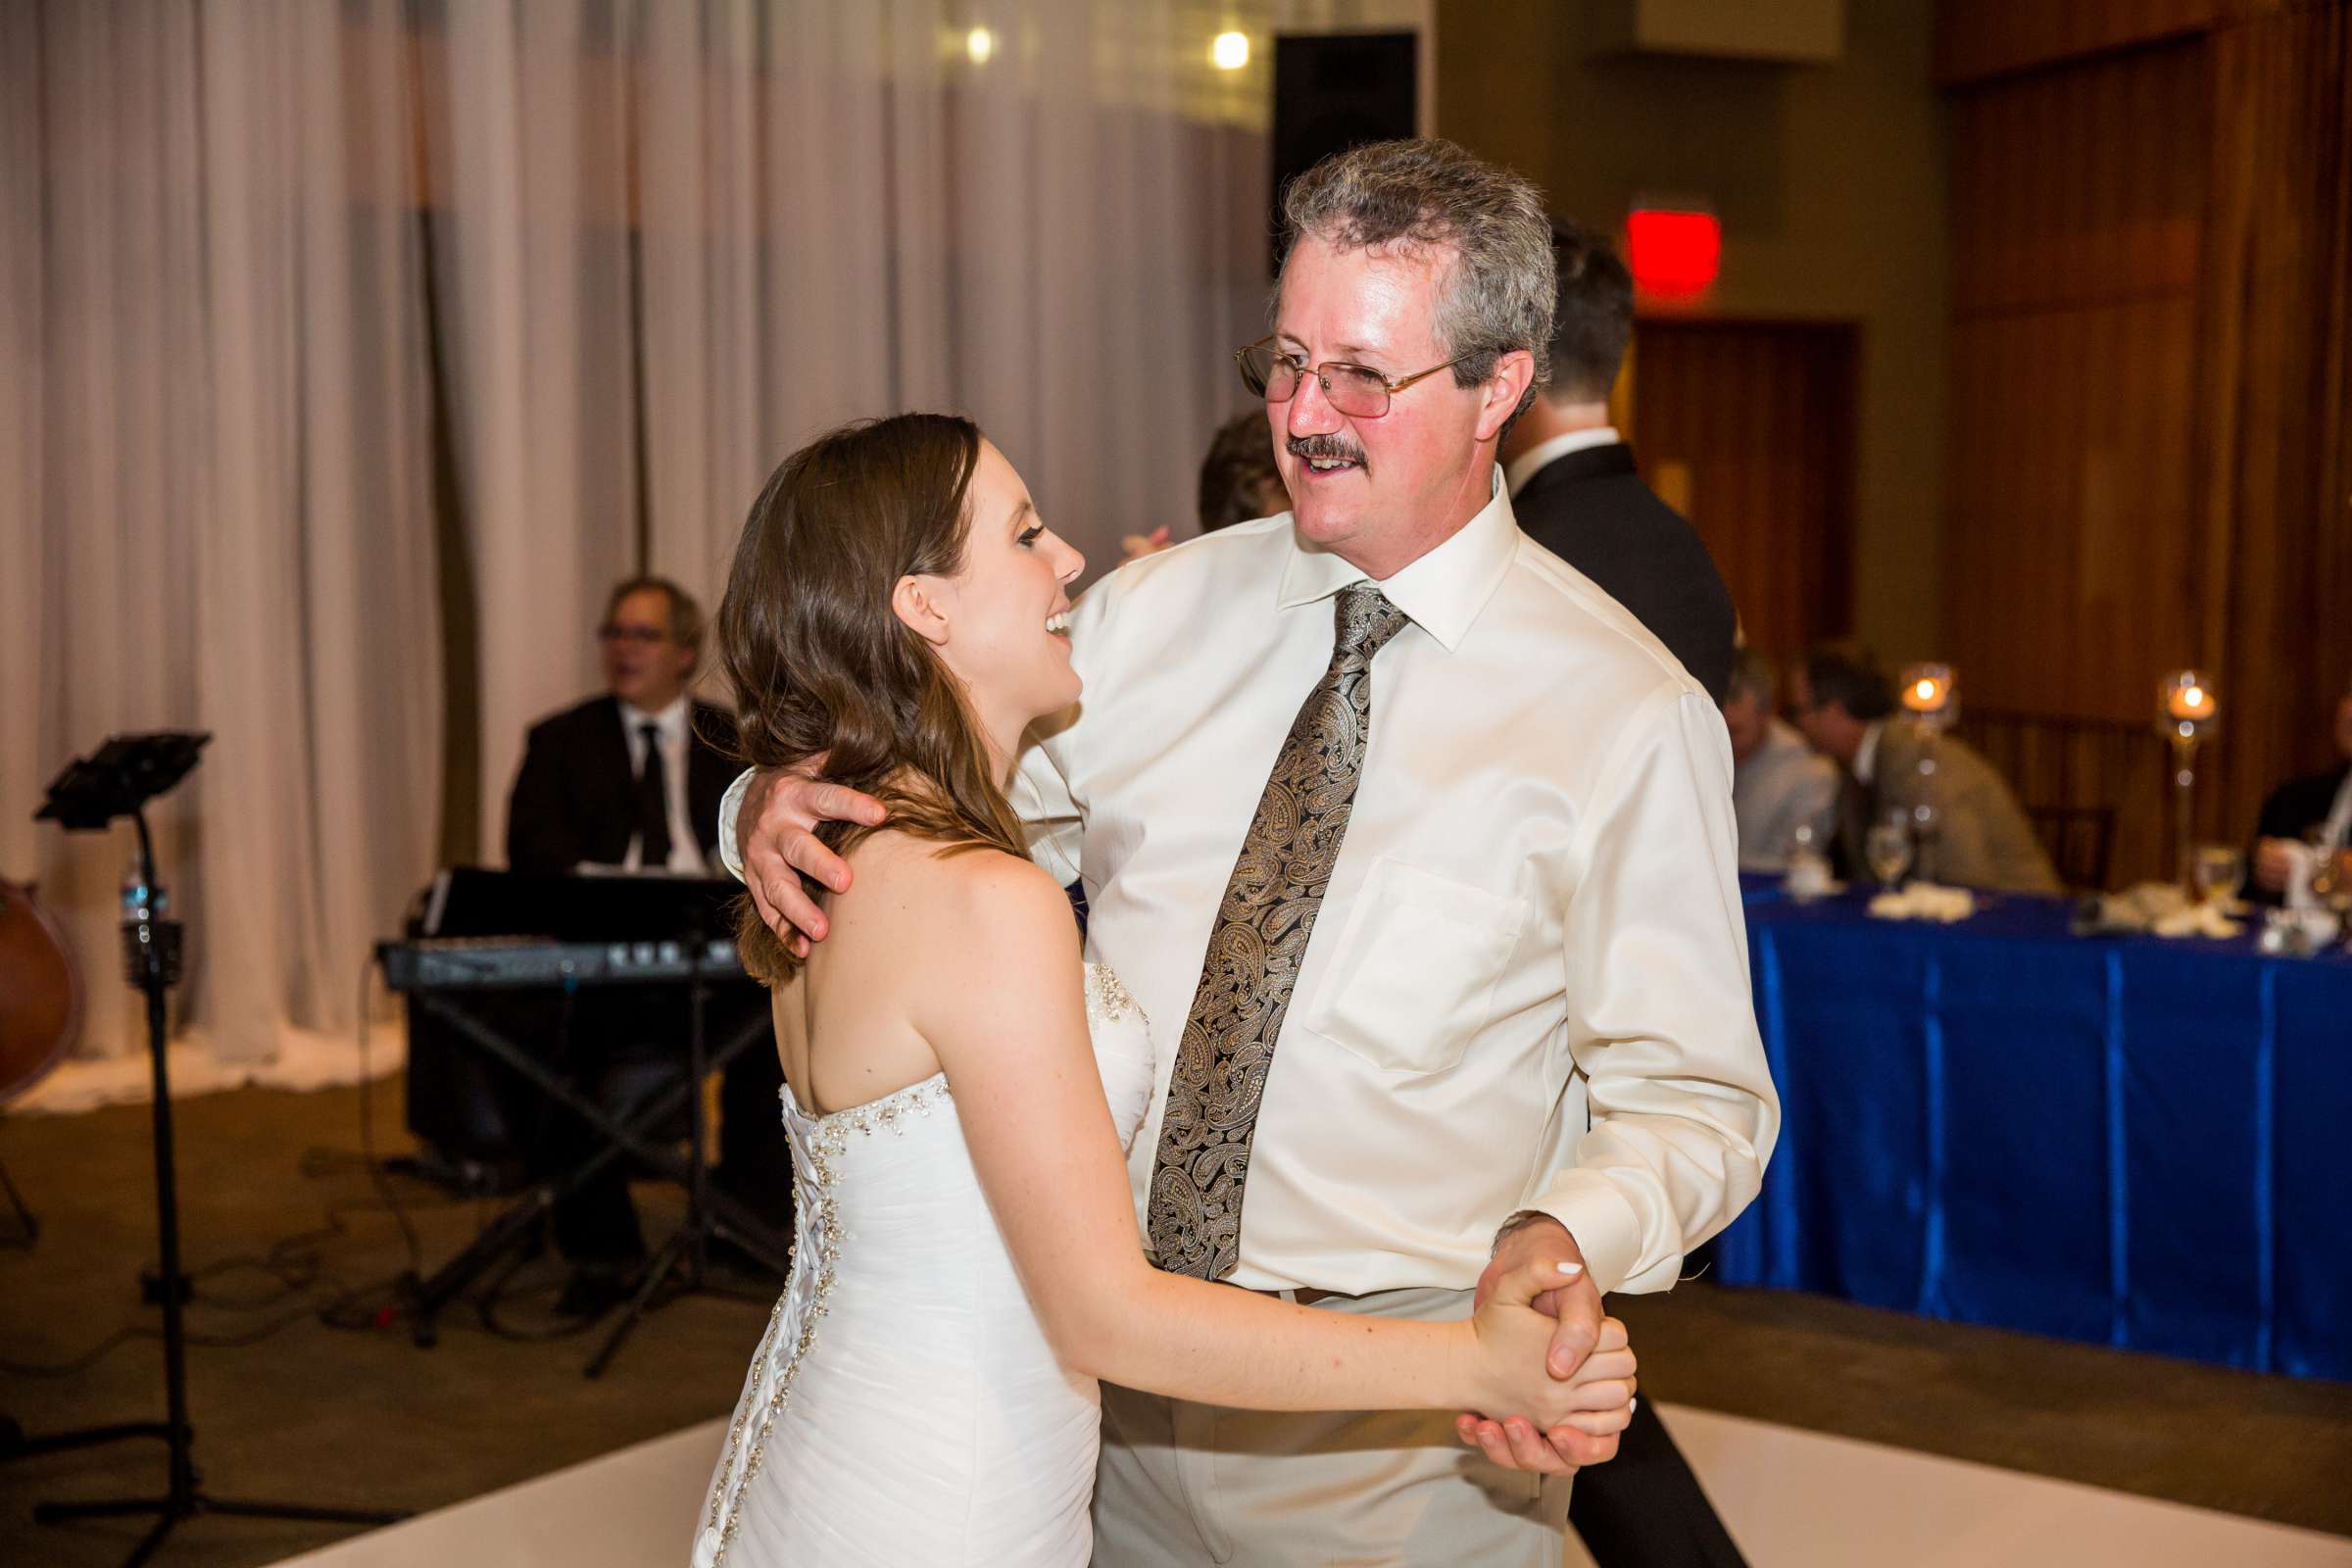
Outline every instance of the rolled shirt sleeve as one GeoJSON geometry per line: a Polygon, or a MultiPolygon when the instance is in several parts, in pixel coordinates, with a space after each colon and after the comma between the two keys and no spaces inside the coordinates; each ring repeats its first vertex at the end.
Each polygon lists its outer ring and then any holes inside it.
{"type": "Polygon", "coordinates": [[[1578,833],[1582,870],[1564,923],[1568,1046],[1587,1082],[1591,1124],[1572,1164],[1538,1184],[1521,1206],[1558,1218],[1576,1239],[1601,1290],[1647,1293],[1672,1287],[1686,1251],[1719,1231],[1755,1197],[1778,1131],[1780,1110],[1754,1016],[1736,858],[1729,749],[1719,719],[1702,695],[1678,687],[1662,689],[1628,723],[1578,833]]]}

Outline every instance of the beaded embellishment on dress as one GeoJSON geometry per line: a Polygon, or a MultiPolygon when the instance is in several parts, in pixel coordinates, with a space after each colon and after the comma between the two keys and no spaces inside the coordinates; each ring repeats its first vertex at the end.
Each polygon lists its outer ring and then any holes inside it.
{"type": "MultiPolygon", "coordinates": [[[[768,1369],[766,1398],[742,1400],[730,1426],[726,1447],[711,1494],[705,1528],[698,1536],[693,1555],[694,1568],[721,1568],[738,1527],[740,1496],[761,1468],[768,1438],[787,1401],[795,1374],[813,1344],[817,1322],[823,1318],[839,1265],[840,1246],[833,1162],[853,1135],[869,1137],[881,1131],[903,1133],[909,1118],[928,1114],[951,1098],[944,1073],[869,1102],[812,1119],[808,1182],[814,1201],[804,1233],[815,1250],[812,1291],[797,1324],[786,1328],[791,1292],[780,1298],[755,1357],[755,1364],[768,1369]],[[756,1404],[760,1413],[747,1452],[741,1446],[756,1404]],[[785,1338],[791,1340],[780,1365],[773,1362],[785,1338]],[[735,1473],[738,1451],[744,1452],[740,1476],[735,1473]]],[[[788,1084],[779,1093],[788,1109],[799,1108],[788,1084]]],[[[798,1274],[800,1238],[795,1239],[792,1261],[798,1274]]]]}

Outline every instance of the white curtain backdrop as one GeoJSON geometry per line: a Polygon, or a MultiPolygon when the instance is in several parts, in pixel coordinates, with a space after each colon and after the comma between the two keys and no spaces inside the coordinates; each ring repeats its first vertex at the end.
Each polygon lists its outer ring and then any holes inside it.
{"type": "Polygon", "coordinates": [[[1256,335],[1264,301],[1266,165],[1262,102],[1209,65],[1208,42],[1231,15],[1176,0],[1015,0],[983,8],[922,0],[484,0],[448,8],[449,116],[427,120],[436,172],[446,167],[451,243],[439,248],[451,313],[481,614],[482,854],[502,855],[505,806],[528,721],[592,690],[590,625],[643,528],[644,562],[715,608],[736,531],[766,474],[797,445],[842,419],[908,409],[953,409],[975,417],[1022,470],[1047,516],[1101,568],[1116,563],[1119,537],[1166,523],[1188,533],[1198,463],[1213,425],[1246,403],[1225,351],[1256,335]]]}
{"type": "Polygon", "coordinates": [[[137,1047],[112,925],[129,835],[72,837],[28,821],[40,783],[110,731],[203,728],[215,738],[195,775],[156,810],[164,877],[191,930],[183,1009],[220,1058],[272,1059],[308,1035],[352,1030],[369,940],[391,928],[430,853],[441,765],[422,326],[406,65],[394,26],[343,26],[395,15],[393,0],[326,7],[300,0],[7,7],[8,222],[1,236],[10,373],[0,387],[10,594],[31,606],[0,626],[8,676],[5,866],[70,916],[94,1003],[84,1051],[105,1055],[137,1047]]]}
{"type": "Polygon", "coordinates": [[[1210,429],[1245,403],[1226,351],[1259,333],[1265,287],[1267,8],[1161,0],[0,0],[0,875],[33,880],[74,926],[95,1004],[85,1052],[135,1049],[112,926],[124,847],[30,824],[40,783],[110,731],[193,726],[216,736],[197,774],[157,812],[167,875],[193,929],[183,1009],[208,1052],[242,1062],[349,1037],[368,949],[435,866],[445,808],[480,818],[479,859],[502,861],[505,804],[529,722],[595,690],[594,621],[612,582],[641,568],[673,575],[714,608],[742,514],[773,465],[837,420],[917,407],[969,413],[1013,459],[1049,519],[1104,569],[1124,533],[1190,528],[1196,469],[1210,429]],[[473,714],[452,756],[479,754],[463,802],[445,802],[444,719],[473,714]],[[1238,21],[1260,44],[1248,73],[1215,73],[1207,40],[1238,21]]]}

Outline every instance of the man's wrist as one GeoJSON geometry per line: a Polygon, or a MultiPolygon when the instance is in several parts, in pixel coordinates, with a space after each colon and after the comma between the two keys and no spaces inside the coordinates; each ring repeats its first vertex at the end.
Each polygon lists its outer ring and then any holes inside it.
{"type": "Polygon", "coordinates": [[[1500,1248],[1511,1236],[1539,1222],[1549,1221],[1555,1224],[1561,1223],[1554,1216],[1543,1210],[1519,1210],[1506,1219],[1495,1233],[1490,1251],[1490,1260],[1499,1253],[1500,1248]]]}

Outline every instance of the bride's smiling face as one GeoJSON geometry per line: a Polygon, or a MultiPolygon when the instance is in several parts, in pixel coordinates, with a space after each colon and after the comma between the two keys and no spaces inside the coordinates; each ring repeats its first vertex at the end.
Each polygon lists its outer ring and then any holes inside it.
{"type": "Polygon", "coordinates": [[[963,683],[985,723],[1018,729],[1037,717],[1059,710],[1078,699],[1081,683],[1072,665],[1067,634],[1068,585],[1084,571],[1084,557],[1045,525],[1017,472],[994,444],[983,440],[966,495],[969,524],[961,567],[952,575],[903,579],[897,604],[902,617],[931,642],[940,657],[963,683]]]}

